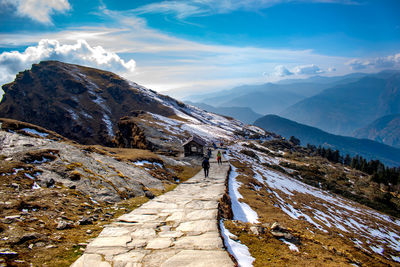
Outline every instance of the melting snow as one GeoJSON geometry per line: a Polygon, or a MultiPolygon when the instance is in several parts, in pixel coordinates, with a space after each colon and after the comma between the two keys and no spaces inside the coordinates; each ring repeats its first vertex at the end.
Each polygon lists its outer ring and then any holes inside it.
{"type": "Polygon", "coordinates": [[[109,116],[108,115],[104,113],[103,115],[103,119],[102,119],[105,124],[106,124],[107,130],[109,136],[114,136],[113,127],[112,128],[112,123],[109,116]]]}
{"type": "Polygon", "coordinates": [[[70,114],[73,120],[78,122],[79,117],[74,111],[70,109],[66,109],[70,114]]]}
{"type": "Polygon", "coordinates": [[[370,246],[371,250],[375,252],[376,253],[383,255],[384,250],[383,247],[379,246],[375,247],[376,246],[370,246]]]}
{"type": "Polygon", "coordinates": [[[399,262],[400,262],[400,256],[395,256],[391,255],[391,257],[394,261],[399,262]]]}
{"type": "Polygon", "coordinates": [[[14,168],[13,170],[14,172],[13,173],[14,175],[18,174],[19,171],[23,171],[25,169],[21,168],[14,168]]]}
{"type": "Polygon", "coordinates": [[[33,190],[40,189],[41,188],[35,181],[32,187],[33,190]]]}
{"type": "Polygon", "coordinates": [[[139,166],[143,166],[145,164],[155,165],[161,168],[163,168],[162,164],[156,162],[152,162],[145,160],[141,160],[143,161],[137,161],[132,164],[139,166]]]}
{"type": "Polygon", "coordinates": [[[238,200],[244,197],[239,193],[239,191],[238,190],[241,184],[241,183],[236,180],[236,178],[238,175],[235,167],[231,165],[231,172],[230,170],[228,185],[229,183],[229,194],[231,198],[231,205],[234,217],[235,220],[239,220],[244,222],[257,223],[259,222],[257,213],[253,210],[252,211],[251,207],[247,204],[238,200]]]}
{"type": "Polygon", "coordinates": [[[298,247],[294,244],[285,240],[286,239],[280,239],[282,242],[288,245],[290,250],[292,251],[299,252],[299,251],[298,247]]]}
{"type": "Polygon", "coordinates": [[[25,176],[30,179],[35,180],[36,178],[31,175],[27,173],[24,173],[25,176]]]}
{"type": "Polygon", "coordinates": [[[38,130],[27,128],[24,128],[20,130],[24,130],[23,131],[31,134],[33,134],[43,137],[47,137],[48,135],[47,133],[43,133],[36,131],[38,130]]]}
{"type": "Polygon", "coordinates": [[[255,259],[250,254],[248,248],[244,245],[229,238],[233,236],[229,231],[229,230],[225,228],[223,221],[224,220],[220,220],[220,225],[221,233],[223,237],[225,245],[226,246],[229,253],[234,256],[237,261],[239,266],[242,267],[248,267],[253,266],[252,264],[255,259]]]}

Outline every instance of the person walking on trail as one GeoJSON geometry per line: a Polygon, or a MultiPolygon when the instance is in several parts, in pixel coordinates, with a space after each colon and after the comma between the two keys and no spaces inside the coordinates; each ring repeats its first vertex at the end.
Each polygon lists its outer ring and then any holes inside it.
{"type": "Polygon", "coordinates": [[[210,159],[212,155],[212,151],[209,147],[207,153],[209,154],[207,155],[209,159],[210,159]]]}
{"type": "Polygon", "coordinates": [[[220,151],[218,151],[217,155],[217,159],[218,165],[222,165],[222,156],[220,151]]]}
{"type": "Polygon", "coordinates": [[[209,160],[207,157],[205,157],[202,163],[202,166],[204,170],[205,177],[208,177],[210,165],[209,160]]]}

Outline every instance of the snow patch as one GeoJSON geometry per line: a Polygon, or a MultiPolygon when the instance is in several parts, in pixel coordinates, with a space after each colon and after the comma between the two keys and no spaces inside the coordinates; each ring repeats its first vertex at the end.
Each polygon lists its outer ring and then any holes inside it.
{"type": "Polygon", "coordinates": [[[163,168],[162,164],[156,162],[152,162],[145,160],[141,160],[143,161],[139,161],[133,162],[134,165],[139,166],[144,166],[144,164],[148,164],[157,166],[161,168],[163,168]]]}
{"type": "Polygon", "coordinates": [[[241,183],[236,180],[236,178],[238,175],[235,167],[231,165],[231,170],[229,175],[229,179],[228,183],[229,187],[229,194],[231,198],[231,205],[234,217],[234,220],[239,220],[244,222],[257,223],[259,222],[257,213],[253,210],[251,208],[248,204],[239,201],[239,199],[243,199],[243,197],[238,190],[241,184],[241,183]]]}
{"type": "Polygon", "coordinates": [[[41,188],[35,181],[32,187],[33,190],[36,190],[41,188]]]}
{"type": "Polygon", "coordinates": [[[225,245],[229,253],[234,256],[240,267],[248,267],[253,266],[252,264],[255,259],[250,254],[247,246],[244,245],[229,238],[233,236],[234,235],[230,233],[228,229],[226,229],[224,225],[223,220],[220,220],[220,224],[221,234],[222,234],[225,245]]]}
{"type": "Polygon", "coordinates": [[[396,256],[390,255],[393,260],[397,262],[400,262],[400,256],[396,256]]]}
{"type": "Polygon", "coordinates": [[[74,111],[70,109],[66,109],[71,116],[74,121],[79,122],[79,117],[74,111]]]}
{"type": "Polygon", "coordinates": [[[106,124],[107,130],[109,136],[114,136],[113,127],[112,128],[112,123],[109,116],[108,115],[104,113],[103,115],[103,119],[102,119],[105,124],[106,124]]]}
{"type": "Polygon", "coordinates": [[[27,173],[24,173],[25,176],[30,179],[35,180],[36,178],[31,175],[27,173]]]}
{"type": "Polygon", "coordinates": [[[384,250],[383,247],[379,246],[370,246],[371,250],[378,254],[383,255],[384,250]]]}
{"type": "Polygon", "coordinates": [[[37,130],[28,128],[22,128],[24,129],[20,129],[27,133],[34,134],[42,137],[46,137],[49,135],[46,133],[38,132],[37,130]]]}
{"type": "Polygon", "coordinates": [[[282,242],[288,245],[290,250],[292,251],[299,252],[299,251],[298,247],[294,244],[285,240],[286,239],[280,239],[282,242]]]}

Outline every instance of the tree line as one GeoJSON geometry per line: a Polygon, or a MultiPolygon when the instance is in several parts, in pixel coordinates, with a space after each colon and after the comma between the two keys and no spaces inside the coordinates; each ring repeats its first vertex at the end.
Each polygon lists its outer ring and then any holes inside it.
{"type": "Polygon", "coordinates": [[[378,160],[368,160],[358,155],[351,157],[348,153],[346,156],[342,156],[338,150],[334,150],[329,148],[307,144],[308,149],[312,155],[320,156],[327,159],[329,161],[335,163],[339,163],[361,171],[366,173],[372,176],[372,180],[378,183],[382,183],[386,185],[395,185],[400,184],[400,167],[388,167],[378,160]]]}

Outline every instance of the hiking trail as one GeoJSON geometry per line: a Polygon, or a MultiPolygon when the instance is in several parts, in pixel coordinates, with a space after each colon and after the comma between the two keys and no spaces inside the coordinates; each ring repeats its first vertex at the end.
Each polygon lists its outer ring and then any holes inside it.
{"type": "Polygon", "coordinates": [[[225,181],[229,167],[228,163],[218,166],[216,162],[210,161],[210,168],[209,177],[205,179],[203,170],[188,180],[180,184],[173,190],[151,200],[129,213],[122,215],[114,222],[106,226],[100,234],[87,247],[84,253],[71,267],[92,266],[106,267],[111,266],[169,266],[221,266],[234,266],[233,262],[224,248],[218,227],[218,202],[225,192],[225,181]]]}

